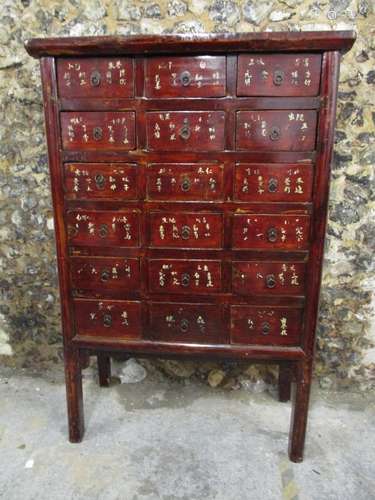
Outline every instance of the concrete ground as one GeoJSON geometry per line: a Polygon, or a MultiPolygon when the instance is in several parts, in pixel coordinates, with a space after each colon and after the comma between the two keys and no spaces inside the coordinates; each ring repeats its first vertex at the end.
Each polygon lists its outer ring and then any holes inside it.
{"type": "Polygon", "coordinates": [[[80,444],[70,444],[67,440],[65,397],[62,372],[33,375],[2,369],[0,373],[0,498],[6,500],[32,499],[169,500],[266,500],[270,499],[363,500],[375,499],[375,398],[358,394],[325,392],[314,389],[306,446],[305,462],[293,465],[286,458],[290,412],[290,404],[278,403],[271,392],[255,393],[248,390],[226,391],[194,383],[173,382],[164,377],[153,375],[133,377],[109,388],[98,388],[92,368],[85,372],[84,385],[86,427],[85,440],[80,444]]]}

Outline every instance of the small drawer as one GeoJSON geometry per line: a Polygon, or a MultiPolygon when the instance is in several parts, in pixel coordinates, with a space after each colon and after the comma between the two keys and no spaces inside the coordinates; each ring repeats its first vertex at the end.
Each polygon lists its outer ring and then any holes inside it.
{"type": "Polygon", "coordinates": [[[242,54],[238,56],[237,96],[315,96],[319,94],[321,65],[321,55],[317,54],[308,54],[242,54]]]}
{"type": "Polygon", "coordinates": [[[129,58],[117,58],[89,57],[84,59],[74,58],[62,58],[57,60],[57,75],[59,96],[63,98],[126,98],[133,97],[134,93],[134,79],[133,60],[129,58]]]}
{"type": "Polygon", "coordinates": [[[126,301],[118,300],[114,301],[104,300],[74,299],[75,334],[82,336],[126,338],[140,338],[142,333],[141,310],[141,303],[136,301],[126,301]]]}
{"type": "Polygon", "coordinates": [[[303,310],[301,309],[261,306],[233,305],[231,308],[231,323],[230,327],[232,344],[252,344],[269,345],[296,346],[300,345],[303,323],[303,310]]]}
{"type": "Polygon", "coordinates": [[[314,150],[315,146],[317,115],[316,111],[310,110],[289,110],[275,111],[238,111],[236,115],[236,143],[237,149],[242,150],[291,151],[309,151],[314,150]]]}
{"type": "Polygon", "coordinates": [[[173,56],[169,57],[151,57],[145,60],[145,95],[150,98],[211,97],[223,97],[226,93],[226,63],[225,56],[206,56],[180,57],[173,56]]]}
{"type": "Polygon", "coordinates": [[[245,164],[236,164],[235,170],[234,189],[234,199],[239,201],[248,202],[256,201],[295,202],[307,202],[311,200],[313,176],[313,169],[312,165],[289,164],[245,164]]]}
{"type": "Polygon", "coordinates": [[[149,287],[152,292],[171,293],[202,293],[204,294],[221,291],[222,287],[221,278],[221,262],[212,260],[183,260],[161,259],[151,259],[148,266],[149,272],[149,287]]]}
{"type": "Polygon", "coordinates": [[[194,213],[180,212],[174,213],[150,212],[150,239],[151,247],[170,248],[207,248],[218,249],[222,248],[223,230],[223,219],[222,214],[206,213],[194,213]]]}
{"type": "Polygon", "coordinates": [[[151,200],[176,201],[217,201],[223,199],[223,165],[219,165],[210,163],[203,164],[176,164],[164,163],[162,164],[150,164],[147,170],[147,198],[151,200]]]}
{"type": "Polygon", "coordinates": [[[139,247],[139,211],[100,211],[72,210],[67,212],[67,226],[68,240],[69,244],[74,245],[103,246],[139,247]]]}
{"type": "Polygon", "coordinates": [[[140,267],[138,258],[123,258],[101,257],[71,257],[70,262],[70,272],[72,287],[77,294],[81,291],[91,291],[95,294],[99,294],[103,291],[109,292],[114,291],[133,291],[140,287],[140,267]]]}
{"type": "Polygon", "coordinates": [[[305,282],[306,264],[299,262],[284,262],[242,261],[235,261],[232,266],[232,289],[234,293],[249,295],[303,295],[305,291],[305,282]]]}
{"type": "Polygon", "coordinates": [[[170,112],[146,112],[147,144],[148,149],[157,151],[162,150],[199,151],[224,150],[224,131],[225,113],[222,111],[172,111],[170,112]]]}
{"type": "Polygon", "coordinates": [[[307,250],[309,242],[310,217],[306,215],[280,215],[246,214],[237,214],[233,216],[232,237],[232,246],[236,249],[250,249],[307,250]]]}
{"type": "Polygon", "coordinates": [[[62,112],[60,116],[61,118],[61,126],[62,142],[64,150],[101,150],[105,149],[114,150],[130,150],[135,149],[136,145],[135,140],[135,112],[130,111],[128,112],[62,112]]]}
{"type": "Polygon", "coordinates": [[[221,307],[216,305],[200,304],[170,303],[151,303],[150,308],[150,337],[155,340],[170,342],[193,343],[201,344],[220,343],[227,343],[227,335],[221,307]]]}
{"type": "Polygon", "coordinates": [[[138,197],[138,168],[135,164],[117,163],[73,163],[64,165],[64,176],[66,197],[69,199],[109,199],[136,200],[138,197]]]}

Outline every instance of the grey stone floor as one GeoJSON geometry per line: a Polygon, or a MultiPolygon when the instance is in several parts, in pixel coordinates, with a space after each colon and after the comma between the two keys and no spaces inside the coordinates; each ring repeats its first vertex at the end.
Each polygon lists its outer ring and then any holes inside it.
{"type": "Polygon", "coordinates": [[[86,434],[82,444],[70,444],[67,440],[64,385],[61,371],[30,375],[3,369],[0,373],[0,498],[6,500],[22,499],[55,500],[61,499],[190,500],[266,500],[270,499],[363,500],[375,499],[375,398],[367,395],[313,391],[305,460],[302,464],[292,464],[286,458],[290,405],[277,402],[270,392],[256,393],[244,390],[228,391],[213,389],[195,383],[181,384],[153,374],[138,382],[115,385],[107,389],[97,387],[93,370],[89,369],[84,379],[86,434]]]}

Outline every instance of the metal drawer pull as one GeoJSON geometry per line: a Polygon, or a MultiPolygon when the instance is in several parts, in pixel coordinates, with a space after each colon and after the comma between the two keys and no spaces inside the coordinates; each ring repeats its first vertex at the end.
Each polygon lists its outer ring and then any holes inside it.
{"type": "Polygon", "coordinates": [[[108,269],[104,269],[101,273],[100,278],[102,282],[105,282],[109,280],[111,275],[110,271],[108,269]]]}
{"type": "Polygon", "coordinates": [[[181,332],[186,333],[188,331],[189,327],[189,321],[186,319],[181,319],[180,324],[180,328],[181,332]]]}
{"type": "Polygon", "coordinates": [[[96,70],[92,72],[90,76],[90,84],[95,87],[99,86],[101,81],[101,76],[99,72],[99,71],[96,70]]]}
{"type": "Polygon", "coordinates": [[[183,126],[181,128],[179,132],[179,136],[184,140],[188,140],[190,138],[191,132],[189,125],[188,119],[186,117],[183,122],[183,126]]]}
{"type": "Polygon", "coordinates": [[[98,233],[101,238],[104,238],[108,236],[108,228],[107,224],[101,224],[99,227],[98,233]]]}
{"type": "Polygon", "coordinates": [[[284,79],[284,72],[281,70],[275,70],[274,72],[273,81],[274,85],[279,86],[283,83],[284,79]]]}
{"type": "Polygon", "coordinates": [[[103,315],[103,326],[106,327],[111,327],[112,325],[112,316],[109,314],[107,313],[103,315]]]}
{"type": "Polygon", "coordinates": [[[103,174],[97,174],[95,177],[95,182],[98,189],[103,189],[105,184],[105,178],[103,174]]]}
{"type": "Polygon", "coordinates": [[[267,274],[265,279],[267,288],[274,288],[276,285],[276,279],[274,274],[269,274],[268,276],[267,274]]]}
{"type": "Polygon", "coordinates": [[[279,140],[280,138],[281,133],[279,128],[275,126],[276,127],[272,127],[269,136],[272,141],[274,141],[279,140]]]}
{"type": "Polygon", "coordinates": [[[73,226],[69,225],[67,229],[69,239],[70,238],[74,238],[78,233],[78,228],[77,228],[73,226]]]}
{"type": "Polygon", "coordinates": [[[96,140],[101,140],[103,136],[103,131],[101,127],[94,127],[93,132],[93,138],[96,140]]]}
{"type": "Polygon", "coordinates": [[[267,322],[263,322],[261,325],[261,331],[263,335],[268,335],[270,333],[271,327],[269,323],[267,322]]]}
{"type": "Polygon", "coordinates": [[[191,183],[189,178],[184,178],[182,181],[181,186],[181,190],[185,192],[189,191],[191,186],[191,183]]]}
{"type": "Polygon", "coordinates": [[[190,275],[186,273],[184,273],[183,275],[182,273],[181,282],[182,286],[186,287],[189,286],[190,282],[190,275]]]}
{"type": "Polygon", "coordinates": [[[180,76],[180,80],[182,85],[186,87],[189,86],[192,81],[192,76],[189,71],[183,71],[180,76]]]}
{"type": "Polygon", "coordinates": [[[183,226],[181,231],[181,235],[182,239],[186,240],[189,239],[190,235],[190,227],[188,226],[183,226]]]}
{"type": "Polygon", "coordinates": [[[272,243],[275,242],[276,242],[278,235],[277,229],[273,227],[272,227],[267,230],[267,240],[272,243]]]}
{"type": "Polygon", "coordinates": [[[268,191],[272,193],[276,192],[278,188],[278,180],[275,178],[270,178],[268,182],[268,191]]]}

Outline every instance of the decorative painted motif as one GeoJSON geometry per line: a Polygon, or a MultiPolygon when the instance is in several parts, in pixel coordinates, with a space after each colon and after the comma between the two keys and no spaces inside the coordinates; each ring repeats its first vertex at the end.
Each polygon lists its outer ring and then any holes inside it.
{"type": "Polygon", "coordinates": [[[169,164],[150,164],[147,170],[147,194],[149,199],[172,201],[173,200],[217,200],[222,199],[223,193],[223,166],[215,164],[169,164]]]}
{"type": "Polygon", "coordinates": [[[173,56],[169,57],[152,57],[145,60],[145,82],[146,96],[151,98],[164,97],[220,97],[225,95],[226,89],[226,60],[224,56],[202,56],[186,57],[173,56]]]}
{"type": "Polygon", "coordinates": [[[321,54],[296,54],[279,55],[269,54],[241,54],[238,58],[238,67],[237,94],[241,96],[296,96],[300,95],[309,96],[316,96],[319,92],[321,64],[321,54]]]}
{"type": "Polygon", "coordinates": [[[128,112],[61,112],[61,128],[62,140],[64,149],[70,150],[79,149],[113,149],[130,150],[135,148],[135,112],[130,111],[128,112]]]}

